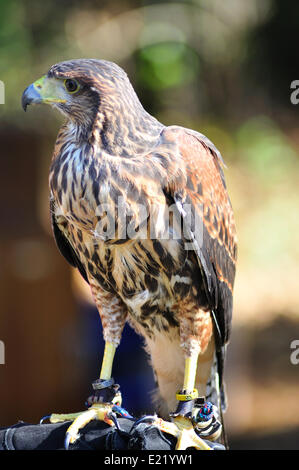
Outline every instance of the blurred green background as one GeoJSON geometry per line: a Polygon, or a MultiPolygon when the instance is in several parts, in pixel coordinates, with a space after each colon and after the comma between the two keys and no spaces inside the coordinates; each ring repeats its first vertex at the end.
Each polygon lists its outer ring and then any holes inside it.
{"type": "MultiPolygon", "coordinates": [[[[295,49],[298,40],[299,4],[294,1],[271,0],[243,2],[232,0],[155,1],[35,0],[0,0],[0,80],[5,84],[5,104],[0,105],[0,337],[5,346],[5,364],[0,366],[0,425],[14,424],[19,419],[33,422],[52,411],[69,411],[80,410],[89,391],[88,383],[97,376],[100,359],[92,334],[95,318],[88,290],[58,253],[51,232],[48,207],[48,169],[57,131],[62,121],[59,115],[43,107],[32,109],[25,115],[19,102],[25,87],[46,72],[52,64],[67,59],[89,57],[114,61],[126,70],[145,108],[166,125],[176,124],[195,129],[207,135],[221,151],[227,166],[225,173],[236,218],[239,242],[239,256],[235,289],[234,326],[228,357],[226,376],[229,404],[226,420],[232,448],[261,448],[288,449],[299,448],[299,367],[290,362],[290,342],[299,338],[298,298],[299,262],[299,161],[298,106],[291,104],[291,82],[299,78],[299,57],[295,49]]],[[[138,382],[150,384],[144,377],[149,371],[140,347],[137,352],[132,338],[131,355],[139,372],[136,377],[122,365],[119,372],[137,381],[132,394],[139,410],[143,409],[142,395],[138,400],[138,382]]]]}

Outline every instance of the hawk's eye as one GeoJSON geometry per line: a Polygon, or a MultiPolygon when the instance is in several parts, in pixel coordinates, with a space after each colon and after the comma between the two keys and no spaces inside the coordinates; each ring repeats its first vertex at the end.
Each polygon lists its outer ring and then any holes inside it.
{"type": "Polygon", "coordinates": [[[76,80],[72,79],[67,79],[65,80],[64,81],[64,85],[66,89],[69,93],[74,93],[78,91],[80,87],[79,83],[76,80]]]}

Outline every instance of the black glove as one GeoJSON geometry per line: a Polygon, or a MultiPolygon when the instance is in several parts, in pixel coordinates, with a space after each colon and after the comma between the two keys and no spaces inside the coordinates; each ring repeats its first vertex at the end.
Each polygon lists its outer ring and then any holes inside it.
{"type": "MultiPolygon", "coordinates": [[[[92,421],[80,430],[80,436],[75,442],[69,446],[69,450],[104,450],[108,451],[121,450],[147,450],[170,451],[175,449],[176,442],[176,438],[168,434],[162,433],[156,426],[143,422],[139,423],[125,418],[118,418],[118,427],[114,426],[110,426],[103,422],[99,421],[92,421]]],[[[67,422],[55,424],[31,424],[20,422],[10,427],[0,428],[0,450],[59,450],[64,449],[64,440],[67,429],[71,423],[67,422]]],[[[205,441],[215,450],[226,450],[221,444],[205,441]]]]}

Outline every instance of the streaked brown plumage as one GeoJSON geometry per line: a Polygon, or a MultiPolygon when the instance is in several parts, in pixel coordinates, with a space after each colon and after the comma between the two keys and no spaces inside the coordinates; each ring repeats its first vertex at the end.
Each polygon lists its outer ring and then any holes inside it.
{"type": "Polygon", "coordinates": [[[77,267],[90,286],[101,317],[105,340],[118,345],[126,320],[144,337],[156,376],[164,414],[174,409],[175,393],[182,383],[184,364],[182,349],[187,357],[194,349],[200,352],[197,385],[201,393],[206,393],[206,385],[211,379],[215,342],[217,351],[218,370],[221,376],[225,345],[230,336],[233,292],[237,248],[234,218],[222,171],[222,159],[218,151],[206,137],[194,131],[175,126],[165,127],[143,109],[124,71],[114,64],[104,61],[82,59],[60,63],[50,68],[47,78],[53,81],[75,80],[80,89],[72,94],[66,94],[64,102],[50,103],[67,116],[67,121],[59,131],[50,170],[51,210],[54,234],[60,251],[73,266],[77,267]],[[109,233],[109,214],[115,214],[116,225],[114,233],[109,233]],[[178,229],[183,223],[183,234],[178,235],[178,229]],[[143,207],[151,217],[144,218],[143,207]],[[169,228],[166,222],[170,206],[169,228]],[[127,236],[128,227],[135,236],[127,236]]]}

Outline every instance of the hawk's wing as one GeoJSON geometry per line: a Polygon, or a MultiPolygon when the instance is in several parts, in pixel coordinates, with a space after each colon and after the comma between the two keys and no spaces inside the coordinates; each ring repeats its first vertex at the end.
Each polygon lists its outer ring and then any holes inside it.
{"type": "Polygon", "coordinates": [[[86,282],[89,282],[86,272],[83,266],[67,238],[60,229],[57,222],[53,205],[54,205],[53,200],[50,200],[50,207],[52,228],[55,240],[58,248],[60,252],[65,258],[69,263],[73,267],[77,268],[86,282]]]}
{"type": "Polygon", "coordinates": [[[231,205],[226,188],[222,167],[222,158],[218,151],[206,137],[193,131],[177,127],[170,127],[165,130],[167,141],[172,140],[176,142],[182,161],[184,178],[172,178],[167,191],[174,200],[184,222],[184,229],[190,240],[197,255],[205,286],[206,293],[219,335],[219,341],[218,346],[224,346],[229,339],[231,327],[233,291],[237,250],[237,243],[234,219],[231,205]]]}

